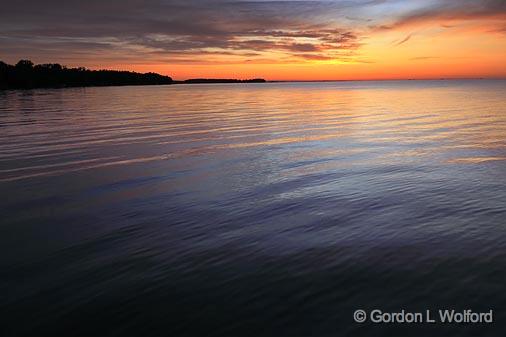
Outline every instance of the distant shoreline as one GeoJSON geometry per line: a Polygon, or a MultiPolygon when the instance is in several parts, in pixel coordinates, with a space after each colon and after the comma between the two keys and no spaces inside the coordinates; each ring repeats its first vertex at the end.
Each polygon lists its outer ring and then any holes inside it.
{"type": "Polygon", "coordinates": [[[248,79],[244,80],[238,79],[207,79],[201,78],[203,79],[192,79],[184,80],[180,81],[174,80],[172,84],[212,84],[216,83],[217,84],[222,83],[220,84],[232,83],[232,84],[236,83],[240,84],[241,83],[265,83],[269,82],[264,79],[259,78],[255,79],[248,79]]]}
{"type": "Polygon", "coordinates": [[[68,68],[59,64],[44,64],[34,65],[30,60],[21,60],[15,65],[10,65],[0,61],[0,90],[59,88],[86,87],[120,86],[137,85],[164,85],[187,84],[228,83],[266,83],[266,80],[260,78],[252,79],[218,79],[198,78],[181,81],[173,80],[171,77],[154,73],[139,73],[127,71],[105,70],[90,70],[82,67],[76,68],[68,68]]]}

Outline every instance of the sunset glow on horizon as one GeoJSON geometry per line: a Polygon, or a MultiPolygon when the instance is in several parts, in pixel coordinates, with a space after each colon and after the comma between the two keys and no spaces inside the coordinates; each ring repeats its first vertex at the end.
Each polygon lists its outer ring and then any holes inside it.
{"type": "Polygon", "coordinates": [[[180,79],[201,77],[212,78],[264,78],[270,80],[335,80],[461,78],[506,78],[506,1],[431,0],[351,1],[249,1],[169,0],[144,1],[136,0],[103,2],[96,0],[83,2],[56,0],[42,2],[32,1],[6,3],[0,15],[1,41],[0,60],[13,64],[20,59],[30,59],[36,63],[59,63],[71,66],[83,66],[93,69],[114,69],[161,73],[180,79]]]}

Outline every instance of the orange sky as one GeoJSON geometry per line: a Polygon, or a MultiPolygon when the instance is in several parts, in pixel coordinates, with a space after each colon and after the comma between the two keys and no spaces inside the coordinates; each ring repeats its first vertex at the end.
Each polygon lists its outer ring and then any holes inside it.
{"type": "Polygon", "coordinates": [[[506,2],[501,0],[451,0],[373,1],[369,0],[345,1],[266,1],[154,0],[145,2],[134,0],[128,2],[91,0],[82,4],[77,2],[71,6],[63,0],[54,0],[44,4],[32,0],[22,6],[15,3],[9,4],[0,16],[0,39],[4,45],[0,58],[12,64],[24,57],[38,63],[58,62],[70,66],[84,66],[94,69],[106,68],[161,73],[180,79],[201,77],[212,78],[264,78],[270,80],[315,80],[445,78],[506,78],[506,2]],[[109,13],[105,19],[95,13],[109,13]]]}
{"type": "Polygon", "coordinates": [[[170,75],[178,79],[194,77],[223,77],[244,78],[263,77],[273,80],[325,80],[348,79],[380,79],[473,78],[479,77],[494,78],[506,78],[506,32],[493,29],[506,21],[506,17],[495,18],[456,20],[446,23],[435,21],[421,22],[385,30],[370,31],[362,38],[361,45],[346,59],[337,58],[328,60],[303,60],[292,58],[280,61],[287,56],[282,53],[274,54],[267,60],[245,60],[227,57],[216,57],[214,62],[183,63],[167,64],[116,64],[111,66],[119,68],[132,69],[139,71],[153,71],[170,75]]]}

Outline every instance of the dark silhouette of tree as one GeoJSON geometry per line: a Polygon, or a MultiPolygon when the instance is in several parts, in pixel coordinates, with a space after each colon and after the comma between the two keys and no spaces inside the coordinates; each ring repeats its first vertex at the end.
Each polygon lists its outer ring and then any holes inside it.
{"type": "Polygon", "coordinates": [[[6,89],[7,87],[7,74],[9,67],[9,65],[1,61],[0,62],[0,89],[6,89]]]}
{"type": "Polygon", "coordinates": [[[14,66],[19,70],[23,70],[28,71],[32,69],[34,65],[32,61],[28,60],[21,60],[14,66]]]}

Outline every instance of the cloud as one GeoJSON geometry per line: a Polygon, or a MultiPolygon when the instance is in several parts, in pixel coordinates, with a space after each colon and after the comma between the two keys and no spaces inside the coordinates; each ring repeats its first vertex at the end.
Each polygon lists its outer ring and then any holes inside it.
{"type": "Polygon", "coordinates": [[[445,0],[437,2],[434,6],[424,7],[400,16],[400,17],[391,23],[377,26],[376,28],[381,30],[390,29],[395,29],[420,25],[438,23],[440,26],[448,28],[453,27],[446,22],[465,21],[487,19],[497,20],[498,23],[504,22],[506,18],[506,1],[502,0],[445,0]]]}
{"type": "Polygon", "coordinates": [[[502,26],[500,26],[496,28],[491,29],[487,32],[492,33],[506,34],[506,25],[502,26]]]}
{"type": "Polygon", "coordinates": [[[407,35],[404,39],[403,39],[395,44],[397,46],[398,46],[410,40],[412,36],[412,34],[407,35]]]}
{"type": "MultiPolygon", "coordinates": [[[[147,0],[26,0],[22,1],[4,1],[0,15],[0,31],[1,57],[13,62],[20,58],[32,58],[37,62],[65,62],[69,60],[75,64],[83,60],[89,63],[116,61],[135,63],[205,63],[212,64],[223,61],[241,63],[246,61],[259,63],[275,60],[282,62],[304,62],[308,60],[338,60],[363,59],[360,51],[368,36],[375,31],[436,22],[441,26],[448,26],[448,21],[469,20],[476,18],[499,18],[500,27],[490,27],[490,31],[504,29],[505,1],[454,0],[430,1],[378,0],[147,0]]],[[[408,35],[398,46],[408,41],[412,35],[408,35]]]]}
{"type": "Polygon", "coordinates": [[[433,56],[422,56],[418,57],[414,57],[410,58],[410,60],[419,61],[425,60],[436,59],[440,58],[441,57],[433,56]]]}
{"type": "MultiPolygon", "coordinates": [[[[353,13],[353,9],[377,3],[379,1],[299,1],[183,0],[125,0],[99,1],[55,0],[41,1],[30,0],[6,2],[0,13],[0,36],[6,44],[3,49],[13,54],[30,49],[39,56],[57,56],[87,53],[91,56],[108,50],[112,53],[123,53],[125,57],[150,59],[163,53],[167,59],[179,60],[185,55],[202,56],[202,61],[209,61],[210,55],[235,56],[265,57],[266,53],[279,53],[298,58],[301,53],[325,53],[325,57],[339,57],[341,51],[356,50],[360,44],[358,35],[347,27],[338,27],[335,21],[328,18],[330,13],[353,13]],[[63,46],[63,40],[72,45],[63,46]],[[89,48],[90,44],[96,44],[95,48],[89,48]]],[[[26,58],[31,55],[18,55],[26,58]]]]}

